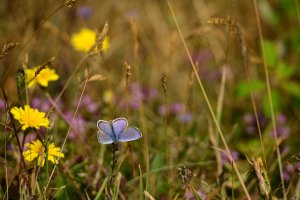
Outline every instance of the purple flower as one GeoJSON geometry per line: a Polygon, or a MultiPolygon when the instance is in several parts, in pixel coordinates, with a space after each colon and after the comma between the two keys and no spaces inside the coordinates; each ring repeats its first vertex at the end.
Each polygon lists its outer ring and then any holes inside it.
{"type": "Polygon", "coordinates": [[[158,91],[155,89],[151,88],[149,89],[144,89],[144,93],[147,99],[150,100],[157,98],[158,94],[158,91]]]}
{"type": "Polygon", "coordinates": [[[4,111],[6,106],[5,105],[5,100],[4,102],[1,98],[0,100],[0,111],[4,111]]]}
{"type": "MultiPolygon", "coordinates": [[[[185,198],[191,200],[196,200],[196,198],[193,192],[191,191],[189,191],[185,193],[185,198]]],[[[206,200],[206,196],[205,193],[199,190],[198,189],[197,193],[202,200],[206,200]]]]}
{"type": "Polygon", "coordinates": [[[172,103],[174,104],[166,105],[162,105],[160,106],[158,111],[160,115],[165,116],[163,115],[171,114],[175,115],[182,114],[185,112],[186,108],[186,106],[182,103],[172,103]]]}
{"type": "Polygon", "coordinates": [[[168,109],[166,105],[161,105],[160,107],[159,105],[158,112],[161,116],[164,116],[168,114],[169,113],[168,109]]]}
{"type": "MultiPolygon", "coordinates": [[[[282,114],[280,114],[277,118],[277,122],[278,122],[276,126],[277,133],[277,137],[283,140],[287,139],[290,134],[290,126],[289,128],[286,124],[286,116],[285,116],[282,114]]],[[[274,138],[275,138],[275,133],[273,129],[270,133],[271,137],[274,138]]]]}
{"type": "MultiPolygon", "coordinates": [[[[128,100],[128,104],[131,108],[135,110],[139,108],[142,104],[143,103],[149,100],[153,100],[158,96],[158,92],[154,89],[145,88],[141,87],[138,83],[132,83],[130,86],[130,94],[128,100]]],[[[126,99],[122,99],[118,102],[118,106],[124,109],[124,107],[125,109],[127,104],[126,99]]]]}
{"type": "Polygon", "coordinates": [[[77,10],[76,12],[77,16],[83,19],[84,20],[85,20],[89,19],[92,14],[92,10],[90,6],[80,6],[77,10]]]}
{"type": "Polygon", "coordinates": [[[185,111],[186,107],[183,103],[175,103],[171,105],[170,108],[171,113],[177,114],[179,113],[183,113],[185,111]]]}
{"type": "Polygon", "coordinates": [[[295,170],[295,166],[290,163],[287,163],[287,164],[283,170],[283,177],[286,182],[290,181],[291,178],[295,170]]]}
{"type": "Polygon", "coordinates": [[[97,112],[98,108],[98,105],[94,102],[92,100],[90,96],[84,96],[82,99],[80,106],[85,108],[88,111],[92,113],[93,113],[97,112]]]}
{"type": "MultiPolygon", "coordinates": [[[[68,138],[73,140],[79,138],[83,140],[85,139],[86,123],[86,121],[78,114],[74,119],[73,123],[72,124],[72,128],[69,133],[68,138]]],[[[65,115],[66,118],[69,124],[71,123],[73,116],[70,112],[67,112],[65,115]]]]}
{"type": "MultiPolygon", "coordinates": [[[[228,156],[227,153],[228,152],[222,151],[221,154],[222,163],[223,165],[227,163],[231,163],[231,161],[228,156]]],[[[236,161],[239,159],[239,153],[236,151],[231,151],[231,155],[233,160],[236,161]]]]}
{"type": "Polygon", "coordinates": [[[281,125],[285,124],[285,123],[287,119],[285,115],[281,114],[279,114],[279,117],[278,115],[277,119],[280,125],[281,123],[281,125]]]}
{"type": "Polygon", "coordinates": [[[300,173],[300,161],[298,161],[295,166],[298,173],[300,173]]]}
{"type": "Polygon", "coordinates": [[[183,123],[187,123],[192,121],[192,117],[193,118],[191,113],[182,113],[184,114],[180,114],[177,116],[177,120],[183,123]]]}
{"type": "Polygon", "coordinates": [[[130,87],[131,93],[131,97],[129,102],[130,106],[134,109],[138,109],[145,98],[145,95],[140,87],[138,83],[132,83],[130,87]]]}
{"type": "MultiPolygon", "coordinates": [[[[250,135],[252,135],[256,133],[258,133],[258,129],[255,116],[254,114],[246,113],[243,118],[245,126],[246,132],[247,133],[250,135]]],[[[258,119],[260,126],[261,129],[263,130],[266,126],[268,122],[267,118],[261,113],[258,113],[258,119]]]]}
{"type": "Polygon", "coordinates": [[[51,103],[47,100],[42,100],[39,98],[33,98],[32,101],[32,107],[40,110],[44,112],[48,112],[49,111],[51,107],[51,103]]]}
{"type": "Polygon", "coordinates": [[[289,151],[289,147],[286,145],[281,145],[280,147],[279,145],[279,150],[282,155],[286,155],[289,151]]]}
{"type": "Polygon", "coordinates": [[[194,63],[198,63],[200,67],[201,66],[204,66],[209,60],[213,59],[213,54],[209,48],[205,48],[203,49],[199,52],[193,54],[192,58],[194,62],[194,63]]]}
{"type": "Polygon", "coordinates": [[[169,115],[173,116],[179,121],[185,123],[190,122],[192,119],[192,114],[188,112],[186,112],[186,108],[185,104],[181,103],[172,103],[174,104],[164,105],[159,106],[158,111],[159,115],[164,116],[169,115]]]}
{"type": "Polygon", "coordinates": [[[199,76],[204,80],[213,81],[211,80],[216,80],[220,79],[221,75],[220,70],[219,70],[212,68],[213,58],[213,54],[210,48],[205,48],[203,49],[202,49],[198,52],[193,53],[192,58],[194,62],[194,63],[198,63],[198,68],[199,76]]]}

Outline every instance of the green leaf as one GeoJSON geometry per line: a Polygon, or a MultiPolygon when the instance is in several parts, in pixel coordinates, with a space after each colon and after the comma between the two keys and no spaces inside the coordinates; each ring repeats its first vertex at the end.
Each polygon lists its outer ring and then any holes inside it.
{"type": "Polygon", "coordinates": [[[157,153],[154,158],[151,164],[151,169],[158,169],[164,166],[165,162],[164,164],[164,155],[161,153],[157,153]]]}
{"type": "Polygon", "coordinates": [[[287,92],[296,97],[300,98],[300,84],[296,82],[292,81],[286,81],[288,82],[284,82],[282,86],[283,89],[287,92]]]}
{"type": "MultiPolygon", "coordinates": [[[[279,93],[275,90],[271,91],[271,96],[273,107],[273,109],[275,113],[280,112],[282,103],[279,93]]],[[[264,97],[264,111],[266,116],[270,117],[271,115],[270,109],[270,105],[269,100],[267,92],[266,95],[264,97]]]]}
{"type": "Polygon", "coordinates": [[[249,85],[248,81],[242,81],[238,84],[236,93],[237,97],[243,98],[250,95],[251,89],[253,93],[261,91],[265,86],[264,82],[263,82],[259,80],[252,80],[249,85]]]}
{"type": "MultiPolygon", "coordinates": [[[[259,141],[260,140],[254,139],[249,140],[251,139],[247,140],[247,142],[239,142],[237,145],[238,150],[243,153],[249,155],[259,156],[261,152],[261,145],[259,141]]],[[[226,166],[231,168],[231,163],[230,166],[226,166]]]]}
{"type": "Polygon", "coordinates": [[[279,80],[283,80],[288,78],[292,76],[295,72],[295,68],[294,68],[286,63],[282,62],[280,62],[276,68],[276,75],[279,80]]]}
{"type": "Polygon", "coordinates": [[[277,61],[277,49],[275,44],[270,41],[266,40],[262,43],[264,44],[266,59],[267,63],[269,67],[274,67],[276,65],[277,61]]]}
{"type": "Polygon", "coordinates": [[[17,79],[16,83],[17,81],[18,96],[20,101],[23,102],[26,100],[26,87],[25,78],[25,74],[23,70],[19,70],[16,78],[17,79]]]}
{"type": "Polygon", "coordinates": [[[279,3],[280,7],[283,9],[284,13],[288,15],[289,17],[294,18],[295,18],[297,10],[296,8],[295,10],[295,1],[293,0],[280,0],[279,3]]]}

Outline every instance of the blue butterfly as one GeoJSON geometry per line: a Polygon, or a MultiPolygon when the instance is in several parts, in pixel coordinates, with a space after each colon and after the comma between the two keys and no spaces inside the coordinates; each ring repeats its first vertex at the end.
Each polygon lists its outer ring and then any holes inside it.
{"type": "Polygon", "coordinates": [[[128,123],[127,119],[123,118],[117,118],[112,121],[113,122],[108,122],[104,120],[100,120],[97,122],[97,126],[99,130],[97,136],[99,143],[104,144],[109,144],[114,143],[119,141],[121,142],[125,142],[129,141],[136,140],[142,137],[142,135],[139,129],[135,127],[128,127],[127,129],[128,123]]]}

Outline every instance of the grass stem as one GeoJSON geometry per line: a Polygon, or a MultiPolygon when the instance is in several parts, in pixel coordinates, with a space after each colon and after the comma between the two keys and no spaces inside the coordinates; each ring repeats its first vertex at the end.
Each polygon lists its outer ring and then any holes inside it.
{"type": "Polygon", "coordinates": [[[190,63],[191,64],[202,93],[209,110],[218,132],[220,136],[228,156],[231,161],[232,161],[234,170],[235,170],[236,174],[243,189],[248,200],[252,199],[250,196],[248,191],[244,183],[240,173],[236,165],[236,164],[231,155],[230,150],[228,146],[224,136],[217,119],[215,115],[210,102],[207,95],[201,80],[198,74],[190,53],[182,33],[181,29],[179,25],[175,14],[172,6],[170,0],[167,0],[168,5],[175,23],[179,34],[184,46],[184,48],[188,56],[190,63]]]}

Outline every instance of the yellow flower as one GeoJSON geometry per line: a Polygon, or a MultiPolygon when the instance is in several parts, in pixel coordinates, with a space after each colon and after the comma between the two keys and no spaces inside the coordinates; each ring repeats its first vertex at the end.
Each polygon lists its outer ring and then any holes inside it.
{"type": "Polygon", "coordinates": [[[41,127],[49,127],[49,120],[45,115],[47,114],[43,112],[39,112],[37,109],[31,109],[29,105],[25,105],[23,110],[23,108],[21,108],[13,107],[10,112],[12,113],[15,119],[19,121],[22,126],[22,130],[25,130],[30,127],[37,129],[38,129],[41,127]]]}
{"type": "Polygon", "coordinates": [[[30,69],[26,69],[25,71],[26,77],[27,82],[30,82],[28,86],[28,87],[32,87],[35,83],[39,83],[38,84],[44,87],[47,87],[49,81],[55,81],[59,79],[59,77],[56,73],[54,69],[50,69],[47,67],[41,70],[35,78],[35,74],[37,70],[38,70],[40,66],[36,66],[36,67],[30,69]]]}
{"type": "Polygon", "coordinates": [[[113,94],[112,90],[105,90],[103,94],[103,101],[106,103],[112,103],[114,99],[114,92],[113,94]]]}
{"type": "MultiPolygon", "coordinates": [[[[31,143],[27,143],[25,144],[28,148],[29,149],[25,151],[24,150],[23,155],[26,161],[31,162],[35,159],[38,158],[37,163],[40,166],[44,166],[46,155],[45,148],[39,139],[31,143]]],[[[54,143],[50,143],[48,147],[48,160],[55,164],[58,164],[58,160],[54,157],[64,157],[64,154],[61,152],[59,147],[55,147],[54,143]]]]}
{"type": "MultiPolygon", "coordinates": [[[[85,28],[83,28],[80,32],[76,33],[71,36],[71,43],[75,50],[79,51],[88,52],[93,45],[95,45],[96,39],[96,32],[92,30],[85,28]]],[[[109,46],[109,38],[110,37],[106,36],[102,44],[102,52],[106,52],[109,46]]]]}

